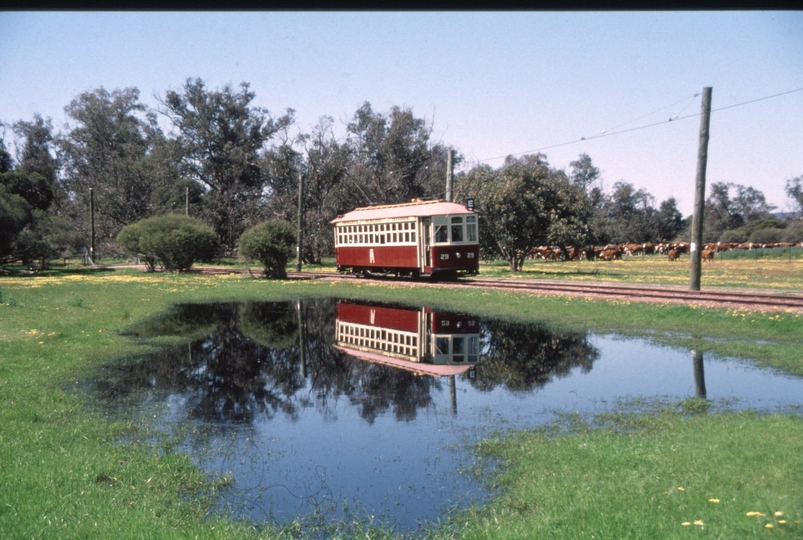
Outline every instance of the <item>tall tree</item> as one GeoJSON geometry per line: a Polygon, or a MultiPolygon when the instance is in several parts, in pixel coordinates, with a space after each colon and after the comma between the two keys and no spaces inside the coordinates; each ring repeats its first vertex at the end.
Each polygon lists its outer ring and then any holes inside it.
{"type": "Polygon", "coordinates": [[[80,223],[84,232],[88,229],[86,216],[88,212],[90,187],[94,192],[97,235],[100,240],[112,243],[123,226],[149,216],[153,211],[151,196],[155,189],[176,180],[173,174],[156,174],[160,169],[152,163],[157,157],[150,154],[155,143],[164,137],[157,124],[155,115],[139,102],[139,92],[136,88],[108,91],[101,87],[91,92],[85,92],[72,101],[64,110],[76,124],[58,139],[59,155],[63,165],[63,184],[73,206],[72,218],[80,223]]]}
{"type": "Polygon", "coordinates": [[[185,151],[183,162],[186,175],[201,183],[208,191],[204,197],[209,218],[222,243],[230,250],[234,248],[240,233],[258,220],[264,185],[264,179],[259,164],[259,159],[267,142],[274,134],[290,125],[293,120],[293,111],[289,108],[285,115],[273,120],[266,109],[250,105],[256,96],[245,82],[241,83],[239,93],[228,84],[219,91],[208,90],[201,79],[188,79],[181,91],[168,91],[160,102],[162,111],[179,130],[179,140],[185,151]]]}
{"type": "Polygon", "coordinates": [[[753,222],[769,219],[774,206],[768,204],[762,192],[751,187],[746,187],[738,184],[719,182],[711,185],[710,192],[705,204],[704,231],[704,241],[718,241],[725,231],[733,230],[753,222]]]}
{"type": "MultiPolygon", "coordinates": [[[[416,118],[411,110],[393,106],[387,115],[374,112],[369,102],[365,102],[355,113],[352,121],[348,126],[348,141],[354,156],[349,172],[349,184],[353,201],[360,201],[355,206],[374,204],[390,204],[408,202],[414,198],[441,198],[445,191],[445,176],[447,148],[439,144],[432,144],[430,140],[432,129],[424,119],[416,118]]],[[[458,155],[455,165],[462,159],[458,155]]]]}
{"type": "Polygon", "coordinates": [[[796,207],[798,213],[798,217],[803,217],[803,175],[786,180],[785,189],[787,194],[790,199],[792,199],[796,207]]]}
{"type": "Polygon", "coordinates": [[[13,128],[16,135],[24,140],[21,154],[19,158],[20,164],[19,169],[26,173],[39,173],[51,186],[55,187],[57,179],[58,168],[58,162],[53,153],[54,148],[53,141],[53,127],[50,119],[44,120],[39,114],[35,114],[32,122],[19,121],[14,124],[13,128]]]}
{"type": "Polygon", "coordinates": [[[681,232],[686,228],[687,224],[677,206],[677,200],[673,197],[662,202],[655,217],[655,226],[654,230],[655,234],[653,240],[660,242],[667,242],[676,239],[681,232]]]}
{"type": "Polygon", "coordinates": [[[585,190],[599,178],[600,174],[600,169],[593,165],[591,157],[584,153],[579,156],[577,160],[570,162],[571,169],[569,175],[571,182],[585,190]]]}

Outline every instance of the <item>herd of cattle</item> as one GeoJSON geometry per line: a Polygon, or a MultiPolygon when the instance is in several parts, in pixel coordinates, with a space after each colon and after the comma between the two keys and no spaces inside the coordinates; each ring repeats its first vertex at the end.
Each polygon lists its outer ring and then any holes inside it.
{"type": "MultiPolygon", "coordinates": [[[[597,259],[606,260],[614,260],[621,259],[623,255],[631,256],[636,255],[665,254],[669,261],[675,261],[682,255],[690,252],[690,244],[686,242],[679,242],[675,243],[662,243],[655,245],[651,243],[637,244],[633,243],[623,244],[610,244],[603,247],[577,248],[569,246],[565,251],[558,247],[537,247],[530,254],[530,258],[548,260],[593,260],[597,259]]],[[[728,243],[718,242],[704,244],[701,256],[704,261],[712,261],[716,252],[736,250],[748,250],[764,248],[779,248],[799,246],[803,247],[803,242],[799,243],[789,242],[769,244],[741,243],[728,243]]]]}

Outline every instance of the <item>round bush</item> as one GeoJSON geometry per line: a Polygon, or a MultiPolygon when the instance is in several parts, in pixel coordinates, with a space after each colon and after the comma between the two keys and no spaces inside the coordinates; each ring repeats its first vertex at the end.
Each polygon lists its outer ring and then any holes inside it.
{"type": "Polygon", "coordinates": [[[143,255],[150,271],[154,271],[157,259],[161,262],[165,270],[182,272],[188,270],[196,261],[212,259],[217,245],[217,237],[212,228],[199,220],[178,214],[169,214],[145,219],[127,226],[118,234],[117,241],[131,253],[143,255]]]}
{"type": "Polygon", "coordinates": [[[239,254],[247,260],[257,260],[263,265],[266,278],[286,278],[286,264],[295,252],[295,228],[286,221],[268,221],[257,225],[243,232],[238,241],[239,254]]]}

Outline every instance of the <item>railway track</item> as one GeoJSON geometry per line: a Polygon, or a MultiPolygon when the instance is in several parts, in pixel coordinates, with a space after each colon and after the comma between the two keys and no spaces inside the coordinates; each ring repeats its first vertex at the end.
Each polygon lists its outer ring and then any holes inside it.
{"type": "MultiPolygon", "coordinates": [[[[670,286],[660,286],[642,287],[634,285],[621,285],[606,283],[586,283],[537,280],[481,278],[466,278],[455,281],[437,282],[439,286],[512,290],[535,294],[551,294],[589,297],[607,299],[645,302],[690,304],[726,308],[747,308],[757,310],[787,310],[803,312],[803,295],[775,293],[764,291],[714,291],[710,290],[696,291],[670,286]]],[[[301,278],[356,280],[364,278],[328,273],[290,273],[288,277],[301,278]]],[[[404,283],[426,285],[432,286],[433,282],[421,281],[403,280],[404,283]]]]}

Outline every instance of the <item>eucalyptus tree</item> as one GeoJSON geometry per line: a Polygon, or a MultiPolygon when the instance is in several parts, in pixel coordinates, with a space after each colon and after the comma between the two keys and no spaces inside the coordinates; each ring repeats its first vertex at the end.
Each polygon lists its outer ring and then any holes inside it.
{"type": "Polygon", "coordinates": [[[260,165],[260,158],[264,152],[266,143],[278,132],[288,127],[293,121],[293,111],[289,108],[284,115],[275,119],[271,117],[268,110],[251,104],[255,97],[248,83],[242,82],[237,92],[228,84],[220,90],[209,90],[200,78],[188,79],[180,91],[168,91],[160,100],[160,112],[169,118],[178,131],[178,140],[184,150],[182,161],[184,175],[200,183],[207,191],[204,197],[207,220],[211,222],[221,241],[228,250],[233,250],[240,233],[259,220],[265,182],[260,165]]]}
{"type": "MultiPolygon", "coordinates": [[[[408,202],[414,198],[440,198],[444,195],[447,148],[441,144],[435,144],[431,141],[432,127],[423,119],[415,117],[411,109],[405,109],[395,106],[386,114],[375,113],[369,103],[365,102],[355,113],[347,128],[349,145],[354,156],[348,171],[348,187],[356,206],[375,204],[388,204],[408,202]]],[[[455,163],[459,163],[459,156],[455,163]]]]}
{"type": "Polygon", "coordinates": [[[785,184],[785,190],[788,196],[793,202],[796,208],[796,211],[799,217],[803,218],[803,175],[787,180],[785,184]]]}
{"type": "Polygon", "coordinates": [[[54,154],[54,141],[52,121],[43,119],[41,115],[35,113],[34,120],[30,122],[20,121],[16,122],[13,127],[15,134],[23,140],[22,147],[19,158],[19,169],[26,173],[39,173],[52,187],[56,188],[57,176],[59,167],[58,162],[54,154]]]}
{"type": "Polygon", "coordinates": [[[110,92],[102,87],[93,91],[80,94],[64,109],[75,126],[66,126],[66,131],[57,140],[62,168],[62,183],[72,208],[71,216],[87,234],[88,226],[87,218],[91,188],[94,194],[96,229],[99,240],[112,242],[122,227],[151,215],[153,207],[151,198],[153,191],[178,180],[175,169],[156,163],[165,156],[153,152],[155,147],[166,144],[155,114],[139,101],[139,91],[135,88],[116,89],[110,92]]]}
{"type": "Polygon", "coordinates": [[[753,222],[769,219],[774,206],[767,203],[763,193],[754,188],[732,183],[719,182],[711,184],[709,195],[705,202],[704,223],[704,241],[710,242],[719,240],[724,232],[736,229],[753,222]]]}

